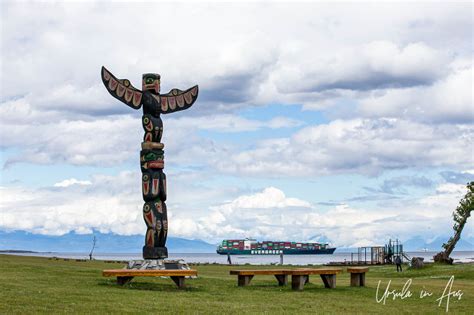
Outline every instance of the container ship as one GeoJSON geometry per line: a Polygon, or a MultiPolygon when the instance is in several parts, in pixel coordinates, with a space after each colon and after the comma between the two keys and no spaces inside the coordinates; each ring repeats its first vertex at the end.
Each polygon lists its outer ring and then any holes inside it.
{"type": "Polygon", "coordinates": [[[258,243],[255,239],[246,239],[242,240],[223,240],[221,244],[217,248],[217,253],[223,255],[277,255],[281,254],[286,255],[304,255],[327,254],[333,254],[336,249],[328,247],[328,244],[323,243],[311,242],[306,243],[302,242],[263,241],[258,243]]]}

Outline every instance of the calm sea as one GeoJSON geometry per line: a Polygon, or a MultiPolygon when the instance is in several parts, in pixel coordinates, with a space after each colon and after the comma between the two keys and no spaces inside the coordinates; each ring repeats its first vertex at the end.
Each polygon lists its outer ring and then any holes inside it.
{"type": "MultiPolygon", "coordinates": [[[[284,264],[299,265],[320,265],[332,262],[338,262],[351,261],[351,253],[336,253],[329,255],[288,255],[284,256],[284,264]]],[[[212,263],[227,264],[227,256],[214,253],[170,253],[168,259],[182,259],[188,263],[212,263]]],[[[280,256],[276,255],[261,255],[247,256],[233,255],[231,258],[233,264],[253,264],[257,265],[264,264],[276,264],[280,262],[280,256]]],[[[93,257],[98,260],[142,260],[141,253],[95,253],[93,257]]],[[[51,257],[78,259],[88,259],[88,253],[73,253],[52,252],[48,253],[15,253],[15,255],[51,257]]],[[[474,262],[474,251],[454,251],[451,256],[455,262],[474,262]]],[[[432,256],[437,253],[428,251],[426,252],[408,252],[408,257],[423,257],[425,262],[433,262],[432,256]]],[[[356,254],[354,258],[356,261],[356,254]]]]}

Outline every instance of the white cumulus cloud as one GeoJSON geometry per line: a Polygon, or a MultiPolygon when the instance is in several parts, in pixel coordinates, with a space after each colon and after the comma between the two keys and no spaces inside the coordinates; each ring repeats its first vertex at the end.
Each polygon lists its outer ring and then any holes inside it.
{"type": "Polygon", "coordinates": [[[74,178],[69,178],[71,179],[66,179],[57,183],[56,183],[52,186],[57,187],[68,187],[72,185],[90,185],[92,184],[90,181],[78,180],[74,178]]]}
{"type": "Polygon", "coordinates": [[[289,138],[273,139],[262,141],[253,148],[234,154],[230,158],[218,160],[216,165],[221,171],[226,172],[252,175],[273,176],[285,175],[290,176],[308,176],[318,174],[354,173],[371,174],[376,174],[388,169],[403,169],[409,167],[443,166],[456,165],[467,167],[472,165],[473,126],[469,125],[431,125],[398,119],[353,119],[351,120],[334,120],[327,124],[306,127],[298,131],[289,138]]]}
{"type": "MultiPolygon", "coordinates": [[[[237,196],[228,202],[223,201],[230,194],[214,195],[219,199],[216,205],[202,204],[203,212],[192,209],[193,197],[200,191],[190,187],[176,195],[175,191],[168,199],[170,236],[203,239],[213,243],[225,238],[254,237],[261,239],[269,239],[314,240],[322,237],[337,246],[352,246],[376,244],[382,244],[389,238],[407,239],[422,234],[426,239],[451,233],[452,212],[466,192],[465,186],[446,183],[438,186],[432,193],[410,202],[393,203],[384,206],[366,207],[341,204],[324,211],[307,201],[287,196],[282,190],[275,187],[268,187],[254,193],[237,196]]],[[[121,235],[144,234],[145,226],[142,216],[142,202],[139,189],[139,174],[126,172],[113,176],[97,175],[90,179],[90,184],[32,189],[20,187],[1,187],[0,192],[0,228],[4,230],[23,230],[35,233],[51,235],[61,235],[69,232],[86,233],[96,230],[104,233],[113,232],[121,235]]],[[[468,222],[466,236],[472,234],[472,222],[468,222]]]]}
{"type": "Polygon", "coordinates": [[[370,96],[361,100],[360,110],[363,115],[371,117],[395,117],[417,121],[456,122],[471,123],[474,118],[474,107],[472,90],[474,90],[473,72],[472,63],[461,68],[456,69],[446,77],[437,81],[432,85],[420,87],[411,87],[404,89],[390,89],[384,92],[375,92],[370,96]]]}

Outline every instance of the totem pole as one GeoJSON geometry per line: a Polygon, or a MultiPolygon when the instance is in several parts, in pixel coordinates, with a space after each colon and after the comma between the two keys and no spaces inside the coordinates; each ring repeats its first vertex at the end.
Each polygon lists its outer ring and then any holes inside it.
{"type": "Polygon", "coordinates": [[[166,200],[166,176],[163,171],[164,165],[164,145],[161,141],[163,130],[163,123],[159,114],[166,114],[187,109],[196,101],[198,94],[198,85],[184,91],[173,89],[168,94],[160,94],[160,75],[150,73],[142,75],[142,90],[135,89],[127,79],[118,79],[109,72],[106,68],[102,67],[101,74],[103,83],[111,95],[133,109],[138,109],[143,106],[142,124],[145,132],[140,153],[140,161],[142,176],[142,193],[144,201],[143,214],[147,228],[143,250],[143,259],[163,259],[168,257],[166,242],[168,228],[166,200]]]}

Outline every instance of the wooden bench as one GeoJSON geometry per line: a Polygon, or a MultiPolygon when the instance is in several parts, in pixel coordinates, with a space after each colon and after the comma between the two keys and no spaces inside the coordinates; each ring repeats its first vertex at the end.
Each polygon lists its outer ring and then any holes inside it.
{"type": "Polygon", "coordinates": [[[171,278],[174,282],[180,289],[185,288],[185,276],[197,276],[197,270],[182,270],[178,269],[174,270],[148,270],[126,269],[113,269],[111,270],[104,270],[102,274],[106,277],[115,276],[117,277],[117,282],[119,285],[123,285],[131,281],[134,277],[143,276],[154,277],[167,276],[171,278]]]}
{"type": "Polygon", "coordinates": [[[350,286],[365,286],[365,273],[369,271],[369,267],[349,267],[348,269],[347,267],[347,272],[351,274],[350,286]]]}
{"type": "Polygon", "coordinates": [[[238,275],[238,286],[245,286],[250,284],[250,282],[255,275],[274,275],[278,282],[280,286],[286,285],[288,282],[288,270],[278,269],[271,269],[267,270],[231,270],[230,275],[238,275]]]}
{"type": "Polygon", "coordinates": [[[291,270],[292,280],[292,290],[303,290],[305,285],[309,280],[309,275],[320,275],[321,278],[324,284],[325,288],[336,288],[336,275],[342,272],[342,269],[334,268],[327,268],[323,269],[322,268],[318,269],[301,269],[291,270]]]}
{"type": "Polygon", "coordinates": [[[288,284],[288,275],[292,275],[292,289],[297,290],[303,290],[304,286],[309,280],[309,275],[319,274],[326,288],[336,288],[336,274],[341,273],[342,269],[331,268],[331,269],[325,268],[327,269],[283,269],[249,270],[231,270],[230,275],[238,275],[238,286],[247,286],[255,275],[274,275],[280,286],[288,284]]]}

